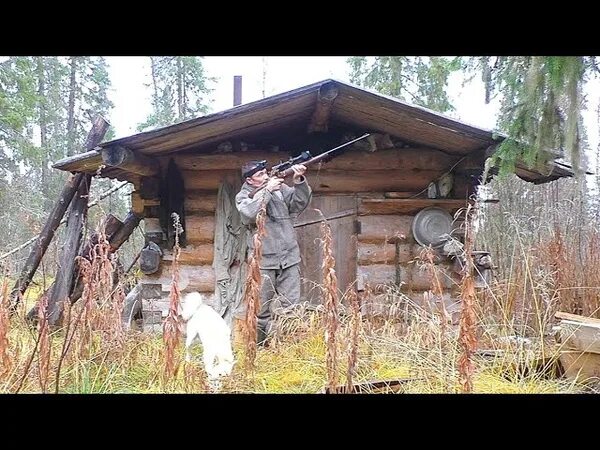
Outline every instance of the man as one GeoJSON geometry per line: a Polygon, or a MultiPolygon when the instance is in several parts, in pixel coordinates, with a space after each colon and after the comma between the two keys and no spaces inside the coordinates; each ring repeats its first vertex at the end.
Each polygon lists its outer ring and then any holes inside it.
{"type": "Polygon", "coordinates": [[[260,261],[261,277],[260,308],[257,318],[258,325],[257,342],[262,345],[270,331],[273,316],[289,309],[300,302],[300,253],[293,224],[294,218],[306,208],[311,199],[312,192],[304,175],[306,168],[302,163],[292,166],[293,174],[293,187],[284,184],[282,178],[276,177],[269,178],[266,168],[266,161],[250,161],[242,166],[242,177],[245,181],[236,198],[236,204],[243,224],[249,226],[252,232],[249,237],[249,252],[253,251],[253,236],[256,231],[256,218],[263,202],[267,203],[265,227],[266,234],[262,241],[262,257],[260,261]],[[258,187],[266,185],[251,199],[248,195],[258,187]]]}

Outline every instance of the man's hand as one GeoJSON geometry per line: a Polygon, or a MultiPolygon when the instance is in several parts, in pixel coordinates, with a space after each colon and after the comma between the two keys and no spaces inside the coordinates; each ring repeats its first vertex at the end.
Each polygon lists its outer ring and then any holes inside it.
{"type": "Polygon", "coordinates": [[[294,173],[293,180],[295,183],[299,183],[301,180],[306,170],[306,166],[302,164],[296,164],[291,167],[294,173]]]}
{"type": "Polygon", "coordinates": [[[269,179],[265,188],[270,192],[272,192],[280,189],[280,187],[283,182],[283,178],[277,177],[273,177],[269,179]]]}

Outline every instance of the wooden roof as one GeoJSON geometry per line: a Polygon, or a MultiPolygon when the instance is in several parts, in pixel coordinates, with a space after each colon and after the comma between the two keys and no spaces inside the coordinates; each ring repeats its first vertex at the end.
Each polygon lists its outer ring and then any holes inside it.
{"type": "MultiPolygon", "coordinates": [[[[257,141],[266,146],[270,142],[287,143],[291,148],[298,137],[306,134],[322,94],[334,90],[336,94],[328,109],[330,127],[350,127],[367,132],[390,134],[408,145],[430,147],[456,156],[485,151],[507,137],[469,125],[422,107],[408,104],[400,100],[335,80],[328,79],[313,84],[216,113],[157,129],[103,143],[91,151],[58,161],[53,167],[65,171],[95,173],[103,163],[101,150],[118,146],[131,150],[133,154],[152,157],[169,155],[182,152],[207,153],[213,152],[218,144],[227,141],[257,141]]],[[[542,183],[574,174],[568,166],[555,164],[542,173],[522,165],[517,166],[517,175],[529,182],[542,183]]],[[[117,167],[106,167],[101,170],[100,176],[132,181],[140,176],[117,167]]]]}

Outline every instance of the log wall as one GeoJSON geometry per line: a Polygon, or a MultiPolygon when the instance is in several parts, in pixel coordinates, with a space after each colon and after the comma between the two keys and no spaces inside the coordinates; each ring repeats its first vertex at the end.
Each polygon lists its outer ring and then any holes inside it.
{"type": "MultiPolygon", "coordinates": [[[[394,283],[399,275],[403,290],[412,296],[420,297],[432,288],[432,273],[420,267],[416,261],[422,248],[413,240],[411,228],[413,218],[418,211],[428,206],[440,206],[452,213],[465,205],[464,197],[472,187],[463,179],[456,177],[453,199],[423,200],[423,191],[431,181],[439,177],[457,161],[455,157],[427,148],[394,148],[373,153],[350,151],[319,167],[310,167],[307,176],[315,194],[331,196],[342,195],[354,195],[356,199],[356,226],[354,230],[357,246],[356,276],[359,290],[364,290],[367,284],[376,289],[385,283],[394,283]],[[395,239],[399,239],[397,257],[395,239]]],[[[272,165],[288,158],[288,154],[253,150],[248,152],[204,155],[175,155],[174,159],[181,171],[186,188],[185,200],[187,245],[180,253],[180,292],[196,291],[214,293],[213,248],[217,191],[221,182],[239,177],[239,169],[244,162],[251,159],[265,159],[272,165]]],[[[148,326],[160,324],[168,309],[168,294],[170,289],[172,252],[165,249],[160,270],[154,274],[144,276],[142,280],[148,293],[153,293],[154,298],[144,298],[144,313],[148,326]]],[[[143,199],[137,191],[132,196],[133,211],[144,215],[145,230],[148,236],[161,236],[158,214],[160,202],[158,198],[143,199]]],[[[443,260],[437,265],[436,272],[446,293],[455,291],[457,277],[449,261],[443,260]]],[[[168,163],[168,158],[162,158],[160,163],[164,170],[168,163]]]]}

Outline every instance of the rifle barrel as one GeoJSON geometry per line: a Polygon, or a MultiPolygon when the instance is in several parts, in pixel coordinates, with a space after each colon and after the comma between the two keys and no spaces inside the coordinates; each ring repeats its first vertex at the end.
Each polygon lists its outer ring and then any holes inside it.
{"type": "MultiPolygon", "coordinates": [[[[335,151],[352,144],[369,136],[370,136],[370,133],[366,133],[359,137],[342,144],[334,148],[320,154],[300,164],[307,166],[320,161],[335,151]]],[[[291,167],[276,175],[279,177],[284,178],[294,173],[291,167]]],[[[263,183],[262,185],[258,187],[253,191],[249,193],[249,198],[253,198],[257,193],[265,187],[267,183],[263,183]]]]}

